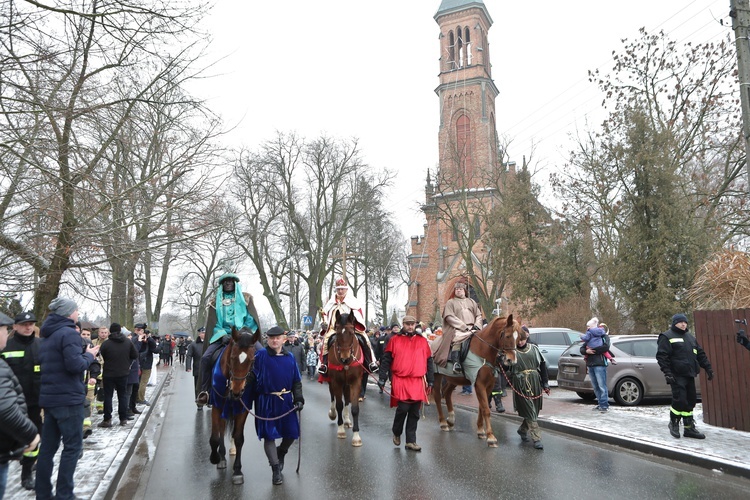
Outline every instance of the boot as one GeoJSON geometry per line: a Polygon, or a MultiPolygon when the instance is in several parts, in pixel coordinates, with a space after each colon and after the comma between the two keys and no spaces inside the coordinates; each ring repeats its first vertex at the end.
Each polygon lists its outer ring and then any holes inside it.
{"type": "Polygon", "coordinates": [[[370,348],[364,340],[360,338],[359,341],[362,351],[365,363],[366,363],[371,373],[375,373],[379,371],[379,367],[376,362],[373,361],[373,354],[370,348]]]}
{"type": "Polygon", "coordinates": [[[697,430],[695,427],[694,421],[692,417],[684,417],[684,431],[683,436],[696,439],[705,439],[705,435],[697,430]]]}
{"type": "Polygon", "coordinates": [[[278,446],[277,449],[277,454],[279,462],[280,470],[280,472],[283,471],[284,465],[284,458],[285,456],[288,452],[288,450],[282,450],[280,446],[278,446]]]}
{"type": "Polygon", "coordinates": [[[111,420],[104,420],[98,424],[99,427],[104,428],[110,428],[112,427],[112,423],[111,420]]]}
{"type": "Polygon", "coordinates": [[[272,481],[273,485],[279,485],[283,484],[283,475],[281,471],[281,465],[279,464],[273,464],[271,465],[273,474],[272,477],[272,481]]]}
{"type": "Polygon", "coordinates": [[[22,472],[21,477],[22,487],[27,490],[35,490],[35,482],[32,476],[32,471],[34,463],[30,461],[24,461],[27,459],[23,459],[21,464],[22,468],[22,472]]]}
{"type": "Polygon", "coordinates": [[[670,422],[668,426],[671,436],[678,439],[680,438],[680,421],[681,417],[672,413],[670,415],[670,422]]]}
{"type": "Polygon", "coordinates": [[[453,373],[459,374],[463,372],[462,367],[460,363],[460,354],[458,350],[452,350],[449,355],[448,361],[453,363],[453,373]]]}
{"type": "Polygon", "coordinates": [[[495,400],[496,412],[500,413],[504,413],[506,411],[503,404],[501,399],[499,396],[495,396],[495,400]]]}
{"type": "Polygon", "coordinates": [[[328,368],[327,364],[328,362],[328,354],[326,353],[327,354],[323,354],[321,361],[320,367],[318,368],[318,372],[323,375],[327,374],[328,368]]]}

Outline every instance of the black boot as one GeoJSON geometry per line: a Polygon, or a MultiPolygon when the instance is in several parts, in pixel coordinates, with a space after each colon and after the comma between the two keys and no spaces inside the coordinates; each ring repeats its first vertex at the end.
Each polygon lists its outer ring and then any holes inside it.
{"type": "Polygon", "coordinates": [[[22,472],[21,477],[22,487],[27,490],[35,490],[35,482],[32,476],[32,471],[34,463],[27,459],[25,457],[22,461],[22,472]]]}
{"type": "Polygon", "coordinates": [[[322,355],[321,364],[318,370],[319,373],[324,375],[327,374],[328,368],[327,364],[328,362],[328,355],[327,353],[322,355]]]}
{"type": "Polygon", "coordinates": [[[503,413],[506,411],[502,402],[502,398],[500,396],[496,396],[494,397],[495,401],[496,411],[499,413],[503,413]]]}
{"type": "Polygon", "coordinates": [[[684,431],[683,436],[696,439],[705,439],[705,435],[697,430],[695,427],[694,421],[692,417],[684,417],[684,431]]]}
{"type": "Polygon", "coordinates": [[[281,471],[283,471],[284,465],[284,458],[285,456],[288,452],[288,450],[283,450],[279,445],[277,448],[277,454],[279,462],[280,470],[281,471]]]}
{"type": "Polygon", "coordinates": [[[670,413],[670,422],[668,426],[671,436],[675,438],[680,438],[680,423],[681,417],[678,415],[673,414],[675,413],[670,413]]]}
{"type": "Polygon", "coordinates": [[[281,464],[273,464],[271,465],[273,474],[272,479],[273,486],[274,485],[279,485],[283,484],[283,475],[281,471],[281,464]]]}
{"type": "Polygon", "coordinates": [[[451,350],[448,360],[453,363],[453,372],[457,374],[464,372],[460,363],[460,354],[458,350],[451,350]]]}

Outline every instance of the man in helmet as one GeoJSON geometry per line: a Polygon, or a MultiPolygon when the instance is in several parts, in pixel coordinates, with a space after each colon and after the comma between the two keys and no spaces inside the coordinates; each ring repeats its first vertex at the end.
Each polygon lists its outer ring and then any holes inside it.
{"type": "Polygon", "coordinates": [[[353,314],[355,319],[355,329],[358,335],[359,341],[362,346],[365,359],[371,372],[378,372],[378,365],[375,361],[375,356],[370,343],[368,336],[361,334],[366,331],[362,305],[356,297],[350,290],[344,278],[342,277],[336,280],[335,285],[335,293],[331,298],[324,306],[321,314],[322,321],[329,326],[324,334],[322,350],[323,354],[319,371],[322,375],[327,373],[328,351],[328,340],[335,330],[335,326],[336,312],[338,311],[342,314],[353,314]]]}
{"type": "Polygon", "coordinates": [[[232,327],[254,334],[259,328],[256,311],[250,295],[242,293],[239,283],[239,277],[232,273],[227,273],[220,276],[214,304],[209,305],[206,331],[211,336],[207,346],[204,351],[200,364],[201,390],[196,400],[196,404],[201,407],[209,402],[209,391],[211,383],[211,361],[214,354],[220,347],[227,344],[231,336],[232,327]]]}

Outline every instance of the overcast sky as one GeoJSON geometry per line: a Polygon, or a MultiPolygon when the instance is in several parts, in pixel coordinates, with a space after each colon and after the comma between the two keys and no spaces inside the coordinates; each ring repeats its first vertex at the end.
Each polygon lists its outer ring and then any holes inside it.
{"type": "MultiPolygon", "coordinates": [[[[278,130],[313,138],[323,133],[337,137],[358,137],[366,162],[374,168],[389,168],[397,173],[396,186],[385,202],[397,209],[405,237],[422,233],[423,220],[417,206],[424,200],[424,180],[428,169],[434,169],[438,159],[437,141],[439,102],[434,90],[438,86],[439,28],[433,18],[441,0],[287,0],[283,1],[217,2],[203,27],[213,35],[210,58],[219,61],[212,69],[213,76],[192,89],[235,130],[226,137],[227,143],[255,148],[278,130]]],[[[652,32],[663,30],[679,42],[704,42],[730,35],[729,1],[632,0],[625,2],[539,0],[535,2],[484,0],[494,23],[489,32],[493,79],[500,92],[496,104],[498,134],[512,138],[511,157],[520,164],[532,141],[537,142],[537,181],[544,185],[551,170],[562,164],[570,147],[566,146],[568,134],[601,121],[601,95],[587,79],[587,71],[598,68],[607,73],[612,65],[611,52],[622,47],[621,38],[637,38],[641,26],[652,32]]]]}

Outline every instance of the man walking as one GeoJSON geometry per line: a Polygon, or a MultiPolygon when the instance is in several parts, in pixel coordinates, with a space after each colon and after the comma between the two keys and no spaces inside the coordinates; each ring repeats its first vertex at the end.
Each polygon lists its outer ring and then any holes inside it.
{"type": "Polygon", "coordinates": [[[103,380],[104,400],[104,420],[99,423],[99,427],[106,428],[112,427],[113,397],[116,390],[118,399],[118,412],[120,425],[126,425],[128,413],[129,394],[127,392],[127,385],[132,363],[138,356],[135,346],[122,332],[122,327],[117,323],[112,323],[109,328],[110,334],[108,340],[101,345],[101,354],[104,361],[102,376],[103,380]]]}
{"type": "Polygon", "coordinates": [[[434,380],[434,365],[429,344],[423,336],[415,334],[416,320],[413,316],[405,316],[403,320],[403,330],[389,341],[381,360],[381,369],[378,385],[382,391],[390,372],[392,393],[390,407],[397,407],[392,428],[394,445],[400,446],[405,420],[406,422],[406,443],[405,448],[414,451],[422,451],[416,440],[416,434],[421,406],[431,392],[434,380]]]}
{"type": "Polygon", "coordinates": [[[147,386],[151,373],[153,365],[153,355],[159,351],[159,349],[154,338],[146,332],[146,323],[138,323],[134,325],[134,332],[139,340],[139,360],[141,372],[139,381],[138,396],[135,404],[149,405],[149,402],[145,399],[147,386]]]}

